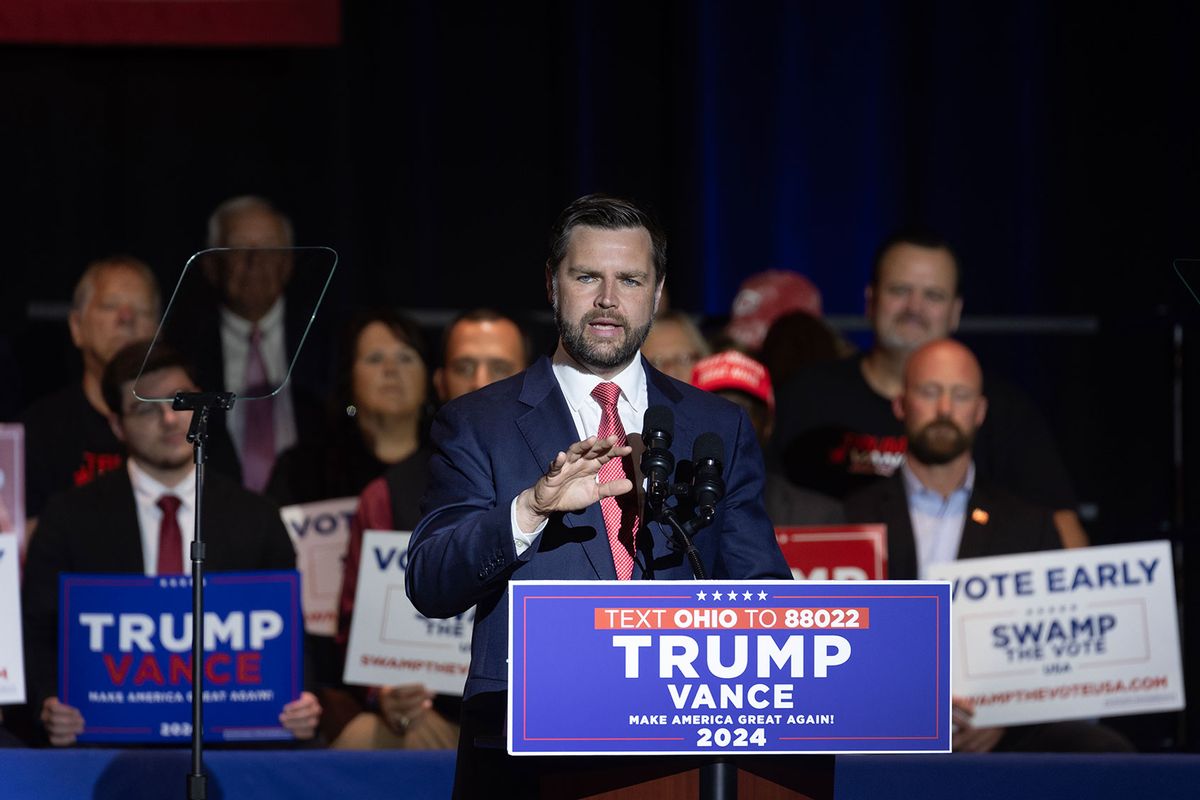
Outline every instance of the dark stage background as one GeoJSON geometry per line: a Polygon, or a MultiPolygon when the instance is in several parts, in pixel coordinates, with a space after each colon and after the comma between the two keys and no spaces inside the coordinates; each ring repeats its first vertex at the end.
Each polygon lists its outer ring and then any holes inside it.
{"type": "MultiPolygon", "coordinates": [[[[1200,310],[1173,273],[1172,258],[1200,256],[1199,70],[1195,49],[1200,7],[1186,2],[1105,8],[1095,4],[864,1],[855,3],[715,2],[343,3],[339,45],[233,47],[0,45],[3,257],[0,326],[18,361],[24,402],[79,374],[62,319],[75,278],[89,259],[126,251],[148,260],[169,288],[189,255],[203,246],[206,216],[221,199],[244,192],[269,196],[294,218],[299,244],[333,245],[343,258],[327,311],[330,324],[356,306],[385,303],[411,309],[446,309],[488,304],[516,312],[545,310],[541,273],[547,227],[560,207],[582,193],[600,190],[632,196],[657,211],[672,238],[669,286],[675,306],[710,316],[725,314],[740,279],[764,268],[798,269],[822,287],[827,313],[851,322],[858,314],[874,248],[895,227],[916,222],[940,229],[957,245],[965,272],[966,339],[989,366],[1029,389],[1051,420],[1078,488],[1086,524],[1097,543],[1164,536],[1190,546],[1198,511],[1195,478],[1200,310]]],[[[338,41],[338,30],[308,31],[309,41],[338,41]]],[[[0,38],[21,42],[6,30],[17,16],[0,14],[0,38]]],[[[330,0],[304,0],[311,9],[336,7],[330,0]]]]}
{"type": "Polygon", "coordinates": [[[20,360],[24,399],[32,399],[78,373],[59,313],[86,261],[118,251],[140,255],[171,285],[189,254],[203,246],[205,217],[221,199],[245,192],[267,195],[294,217],[299,243],[333,245],[343,257],[329,310],[335,318],[367,302],[430,310],[492,304],[511,310],[544,310],[545,231],[558,209],[579,194],[600,190],[629,195],[656,209],[672,236],[669,287],[677,307],[710,315],[724,314],[742,277],[768,267],[801,270],[823,289],[827,314],[857,316],[873,250],[886,233],[906,222],[935,226],[957,244],[966,275],[967,340],[992,368],[1026,387],[1047,411],[1076,481],[1089,530],[1098,543],[1166,535],[1187,543],[1195,516],[1196,346],[1200,312],[1171,269],[1173,257],[1200,257],[1198,6],[1188,2],[1106,7],[1099,4],[896,2],[714,2],[344,3],[340,45],[326,47],[0,46],[0,148],[5,166],[2,206],[5,246],[0,324],[20,360]]]}

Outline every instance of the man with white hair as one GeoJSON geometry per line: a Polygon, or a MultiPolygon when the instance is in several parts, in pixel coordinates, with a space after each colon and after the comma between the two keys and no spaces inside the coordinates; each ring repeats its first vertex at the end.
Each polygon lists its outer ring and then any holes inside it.
{"type": "MultiPolygon", "coordinates": [[[[172,309],[172,341],[196,364],[201,385],[233,392],[241,398],[266,395],[283,381],[313,309],[303,302],[289,303],[284,293],[294,276],[292,222],[267,199],[247,194],[222,202],[209,218],[207,246],[230,249],[203,262],[204,273],[215,294],[210,305],[172,309]]],[[[267,483],[277,455],[320,428],[319,391],[296,383],[321,386],[321,378],[314,375],[310,382],[294,375],[292,381],[273,397],[235,404],[225,420],[240,463],[243,485],[260,493],[267,483]]],[[[306,367],[323,366],[320,355],[314,354],[302,361],[306,367]]]]}
{"type": "Polygon", "coordinates": [[[26,515],[35,520],[51,494],[88,483],[100,474],[121,467],[125,449],[113,434],[107,420],[108,408],[101,393],[101,378],[106,365],[115,353],[130,342],[151,337],[159,317],[159,291],[155,275],[144,262],[127,254],[96,260],[86,268],[76,284],[68,321],[71,340],[82,356],[83,376],[59,391],[34,403],[24,413],[26,465],[26,515]]]}

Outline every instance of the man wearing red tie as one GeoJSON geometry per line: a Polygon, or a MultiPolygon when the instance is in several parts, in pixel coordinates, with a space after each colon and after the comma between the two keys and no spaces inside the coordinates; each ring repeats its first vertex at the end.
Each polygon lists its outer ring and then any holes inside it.
{"type": "Polygon", "coordinates": [[[496,739],[502,732],[507,650],[507,588],[509,579],[690,579],[693,574],[665,526],[642,518],[641,483],[632,456],[648,406],[670,407],[675,421],[673,450],[677,463],[690,458],[693,441],[703,433],[715,433],[724,442],[726,492],[711,526],[696,534],[695,543],[710,578],[787,578],[791,576],[762,505],[764,475],[761,454],[749,419],[735,404],[662,375],[638,355],[653,320],[666,275],[665,237],[645,213],[626,200],[590,194],[565,208],[552,230],[545,278],[560,338],[554,357],[540,359],[524,372],[447,403],[436,418],[431,437],[434,448],[422,520],[413,533],[406,577],[408,594],[422,614],[446,618],[476,607],[471,664],[465,690],[455,796],[481,795],[500,784],[516,795],[536,792],[536,766],[506,757],[496,739]]]}
{"type": "MultiPolygon", "coordinates": [[[[125,468],[110,472],[88,485],[54,497],[47,503],[36,535],[30,541],[23,585],[23,609],[29,696],[52,745],[72,745],[85,724],[78,710],[57,700],[57,617],[60,572],[139,573],[148,576],[190,573],[189,547],[194,537],[195,475],[192,446],[186,440],[192,412],[174,412],[169,402],[140,402],[131,391],[146,354],[146,343],[135,343],[118,352],[104,372],[102,387],[114,434],[125,444],[129,456],[125,468]]],[[[205,517],[206,569],[210,572],[295,568],[295,553],[276,509],[269,502],[213,471],[206,473],[204,505],[205,517]]],[[[173,397],[177,391],[197,391],[189,366],[171,349],[158,344],[151,353],[137,389],[143,397],[173,397]]],[[[281,723],[299,739],[312,738],[321,710],[314,696],[306,692],[282,708],[281,723]]]]}

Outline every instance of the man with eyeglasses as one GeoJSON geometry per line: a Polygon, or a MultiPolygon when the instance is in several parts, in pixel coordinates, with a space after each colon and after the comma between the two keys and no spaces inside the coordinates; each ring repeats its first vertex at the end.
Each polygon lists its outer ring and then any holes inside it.
{"type": "MultiPolygon", "coordinates": [[[[133,395],[133,384],[146,361],[137,389],[143,397],[173,397],[177,391],[198,391],[188,364],[168,347],[156,345],[147,357],[147,344],[134,343],[117,352],[105,369],[101,385],[113,433],[128,449],[127,463],[85,486],[53,497],[45,506],[37,534],[31,541],[26,562],[22,597],[29,700],[51,746],[71,746],[86,724],[79,711],[57,699],[59,573],[129,573],[155,576],[190,572],[189,548],[194,537],[195,471],[192,447],[186,439],[192,412],[173,410],[169,402],[144,402],[133,395]]],[[[275,506],[217,472],[207,471],[204,495],[206,570],[216,572],[295,568],[295,553],[275,506]]],[[[314,695],[306,692],[282,707],[280,722],[298,739],[313,738],[321,709],[314,695]]]]}

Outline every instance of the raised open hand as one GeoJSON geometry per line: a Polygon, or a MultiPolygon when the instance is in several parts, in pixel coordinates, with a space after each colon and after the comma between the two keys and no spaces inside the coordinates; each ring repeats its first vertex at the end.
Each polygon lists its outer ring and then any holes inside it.
{"type": "Polygon", "coordinates": [[[566,451],[560,452],[550,464],[546,473],[530,488],[521,493],[517,501],[517,521],[523,531],[532,533],[551,513],[581,510],[597,502],[604,497],[621,495],[633,489],[632,481],[626,478],[602,483],[597,482],[597,476],[602,466],[613,458],[621,458],[631,453],[633,449],[626,445],[617,446],[618,436],[611,436],[601,440],[593,436],[571,445],[566,451]]]}

